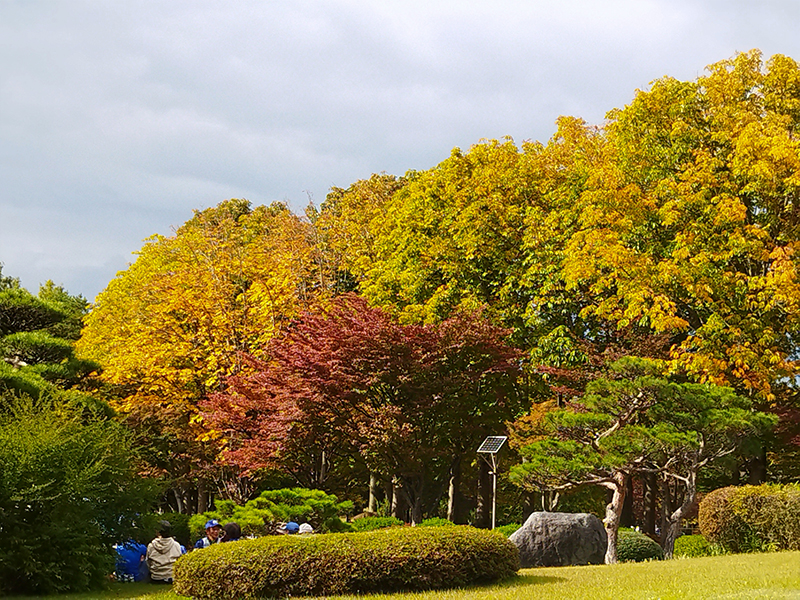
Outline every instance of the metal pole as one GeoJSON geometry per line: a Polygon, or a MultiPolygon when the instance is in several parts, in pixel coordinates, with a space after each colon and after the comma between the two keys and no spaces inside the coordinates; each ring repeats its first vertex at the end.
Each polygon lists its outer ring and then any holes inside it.
{"type": "Polygon", "coordinates": [[[496,484],[497,480],[496,469],[496,461],[494,453],[492,456],[493,470],[492,469],[493,480],[493,494],[492,517],[492,530],[495,529],[496,519],[496,484]]]}

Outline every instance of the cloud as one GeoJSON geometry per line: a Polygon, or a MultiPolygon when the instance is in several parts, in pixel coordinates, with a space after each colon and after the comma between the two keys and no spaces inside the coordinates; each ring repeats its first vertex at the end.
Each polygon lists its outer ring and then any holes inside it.
{"type": "Polygon", "coordinates": [[[552,3],[507,0],[456,2],[338,0],[327,2],[81,1],[61,3],[26,1],[0,3],[0,230],[0,263],[30,288],[49,278],[92,298],[151,233],[167,233],[191,216],[191,209],[208,207],[230,197],[246,197],[255,203],[285,201],[300,211],[310,195],[319,203],[332,185],[345,186],[374,172],[429,168],[445,158],[453,146],[467,147],[483,138],[548,139],[560,114],[572,114],[600,123],[609,109],[629,103],[636,89],[665,74],[694,80],[709,63],[758,46],[771,53],[800,54],[793,24],[798,22],[800,6],[793,2],[710,2],[651,0],[571,1],[552,3]]]}

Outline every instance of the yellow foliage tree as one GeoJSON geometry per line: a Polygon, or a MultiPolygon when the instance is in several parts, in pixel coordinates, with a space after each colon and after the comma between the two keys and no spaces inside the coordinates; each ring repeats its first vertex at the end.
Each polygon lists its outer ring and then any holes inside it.
{"type": "Polygon", "coordinates": [[[196,404],[209,393],[223,389],[226,378],[242,369],[239,352],[261,355],[267,342],[321,291],[310,225],[291,213],[282,203],[252,208],[246,200],[230,200],[207,210],[199,211],[171,236],[152,236],[138,254],[137,260],[118,275],[97,298],[77,346],[81,354],[102,364],[102,378],[120,392],[116,404],[149,444],[164,442],[156,449],[153,467],[171,477],[188,495],[217,453],[213,432],[206,432],[198,420],[196,404]]]}

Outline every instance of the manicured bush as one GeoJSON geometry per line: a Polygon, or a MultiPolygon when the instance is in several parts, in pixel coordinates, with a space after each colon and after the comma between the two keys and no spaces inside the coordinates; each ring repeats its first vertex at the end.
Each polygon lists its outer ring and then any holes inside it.
{"type": "Polygon", "coordinates": [[[497,527],[495,529],[496,532],[500,533],[506,537],[508,537],[519,529],[522,525],[515,523],[511,523],[513,524],[509,524],[497,527]]]}
{"type": "Polygon", "coordinates": [[[393,527],[372,532],[302,536],[276,536],[217,545],[182,557],[176,563],[174,589],[177,593],[199,599],[254,598],[450,588],[498,580],[512,575],[520,568],[517,548],[502,536],[465,526],[440,528],[393,527]]]}
{"type": "Polygon", "coordinates": [[[679,557],[697,557],[710,556],[716,554],[714,549],[702,535],[683,535],[675,540],[674,551],[674,556],[679,557]]]}
{"type": "Polygon", "coordinates": [[[740,545],[739,540],[745,530],[749,529],[733,510],[730,504],[730,498],[738,488],[731,486],[718,489],[706,494],[700,503],[698,510],[698,525],[702,534],[705,539],[730,551],[740,552],[740,545]]]}
{"type": "Polygon", "coordinates": [[[630,530],[620,529],[617,547],[618,559],[622,562],[639,562],[647,560],[662,560],[664,557],[663,550],[659,544],[646,535],[636,531],[630,530]]]}
{"type": "Polygon", "coordinates": [[[394,517],[369,516],[353,520],[350,524],[353,530],[353,531],[360,532],[371,531],[391,527],[401,527],[405,525],[403,521],[394,517]]]}
{"type": "Polygon", "coordinates": [[[351,501],[339,502],[336,496],[321,491],[299,488],[263,491],[258,497],[241,506],[231,501],[223,500],[215,502],[215,510],[191,517],[189,525],[192,539],[199,539],[204,535],[203,526],[210,519],[216,519],[221,523],[233,521],[239,524],[245,537],[274,534],[277,523],[292,521],[299,523],[308,522],[318,532],[339,532],[349,530],[350,526],[341,520],[340,515],[346,515],[354,509],[351,501]]]}
{"type": "Polygon", "coordinates": [[[417,526],[424,527],[447,527],[456,526],[453,522],[447,519],[436,517],[425,519],[417,526]]]}
{"type": "Polygon", "coordinates": [[[721,488],[707,495],[701,503],[699,510],[699,524],[701,531],[708,541],[730,552],[766,551],[771,550],[800,550],[800,484],[774,485],[765,485],[721,488]]]}

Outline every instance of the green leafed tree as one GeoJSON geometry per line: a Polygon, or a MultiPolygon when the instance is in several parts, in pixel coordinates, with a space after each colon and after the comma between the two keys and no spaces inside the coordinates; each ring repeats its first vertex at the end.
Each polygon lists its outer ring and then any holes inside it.
{"type": "Polygon", "coordinates": [[[98,367],[95,362],[77,359],[73,347],[80,334],[83,319],[88,311],[88,302],[80,296],[71,296],[66,290],[50,281],[40,287],[39,293],[35,296],[20,286],[18,280],[2,276],[0,271],[0,390],[37,397],[43,394],[57,394],[83,404],[98,404],[80,390],[82,381],[98,367]]]}
{"type": "Polygon", "coordinates": [[[665,363],[628,357],[613,363],[611,377],[592,381],[580,401],[546,414],[540,431],[544,437],[524,447],[521,452],[526,461],[512,469],[511,477],[516,484],[530,491],[567,489],[588,485],[607,487],[612,493],[604,521],[609,541],[605,562],[612,563],[617,561],[617,533],[629,477],[638,474],[654,474],[665,482],[672,480],[683,486],[684,501],[665,515],[666,531],[662,533],[666,556],[672,556],[675,541],[687,513],[697,500],[697,474],[714,461],[735,451],[747,437],[762,434],[776,422],[774,418],[753,410],[751,401],[730,389],[709,384],[690,383],[664,375],[665,363]]]}
{"type": "Polygon", "coordinates": [[[253,207],[245,200],[228,200],[210,209],[198,211],[171,236],[152,236],[138,253],[136,261],[117,276],[97,298],[78,344],[80,354],[101,364],[103,381],[115,390],[115,406],[150,449],[151,471],[172,480],[173,507],[180,512],[204,512],[217,472],[214,462],[219,449],[217,434],[208,431],[198,413],[197,404],[210,393],[224,389],[226,378],[242,370],[241,351],[259,355],[269,340],[289,324],[292,318],[313,298],[327,293],[326,283],[319,273],[310,225],[290,212],[284,204],[253,207]]]}

